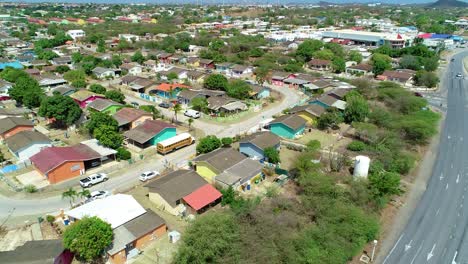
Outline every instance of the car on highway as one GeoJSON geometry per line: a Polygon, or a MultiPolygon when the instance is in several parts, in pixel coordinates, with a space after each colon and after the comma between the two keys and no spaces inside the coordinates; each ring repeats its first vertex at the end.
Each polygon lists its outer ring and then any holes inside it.
{"type": "Polygon", "coordinates": [[[459,73],[455,76],[458,78],[462,78],[464,76],[460,73],[459,73]]]}
{"type": "Polygon", "coordinates": [[[103,190],[99,191],[94,191],[90,193],[87,200],[88,202],[91,201],[99,199],[102,199],[111,195],[112,194],[108,191],[104,191],[103,190]]]}
{"type": "Polygon", "coordinates": [[[108,180],[107,174],[103,173],[96,173],[98,174],[93,174],[79,181],[81,187],[86,188],[90,187],[94,185],[108,180]]]}
{"type": "Polygon", "coordinates": [[[139,177],[139,180],[143,182],[144,182],[153,178],[160,175],[160,173],[156,171],[145,171],[147,172],[143,172],[139,177]]]}
{"type": "Polygon", "coordinates": [[[131,101],[131,105],[135,107],[139,107],[141,105],[137,102],[133,101],[132,103],[131,101]]]}
{"type": "Polygon", "coordinates": [[[451,62],[454,62],[456,60],[453,58],[452,57],[451,62]]]}
{"type": "Polygon", "coordinates": [[[159,107],[167,109],[171,107],[171,104],[166,102],[163,102],[158,105],[159,107]]]}

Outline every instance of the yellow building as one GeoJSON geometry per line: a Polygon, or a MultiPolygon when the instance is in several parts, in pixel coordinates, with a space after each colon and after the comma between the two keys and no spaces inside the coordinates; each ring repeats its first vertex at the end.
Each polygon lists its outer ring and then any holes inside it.
{"type": "Polygon", "coordinates": [[[319,117],[326,111],[326,109],[319,105],[313,104],[311,105],[297,106],[289,110],[291,114],[296,114],[305,120],[306,120],[308,126],[314,125],[319,117]]]}
{"type": "Polygon", "coordinates": [[[195,169],[198,174],[204,178],[208,182],[213,184],[215,181],[215,177],[221,173],[237,164],[246,159],[246,156],[235,150],[231,148],[221,148],[206,154],[203,154],[199,156],[192,160],[195,169]]]}

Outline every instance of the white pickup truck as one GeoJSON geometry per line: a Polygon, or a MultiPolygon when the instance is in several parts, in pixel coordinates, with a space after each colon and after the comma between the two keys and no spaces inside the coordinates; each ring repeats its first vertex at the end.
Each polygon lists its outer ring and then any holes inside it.
{"type": "Polygon", "coordinates": [[[81,187],[86,188],[91,187],[91,186],[105,181],[108,180],[107,174],[103,173],[96,173],[98,174],[93,174],[79,181],[81,186],[81,187]]]}

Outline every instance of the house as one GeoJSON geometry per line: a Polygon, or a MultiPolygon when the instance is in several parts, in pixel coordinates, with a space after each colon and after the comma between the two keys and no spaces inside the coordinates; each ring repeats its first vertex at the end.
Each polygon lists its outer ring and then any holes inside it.
{"type": "Polygon", "coordinates": [[[387,70],[382,73],[382,74],[377,76],[378,81],[379,80],[386,81],[392,81],[399,82],[405,85],[406,86],[410,86],[412,85],[412,81],[415,74],[415,71],[405,69],[403,70],[387,70]]]}
{"type": "Polygon", "coordinates": [[[179,80],[187,79],[187,76],[188,70],[176,67],[172,67],[172,68],[166,71],[161,71],[160,74],[162,79],[167,80],[169,79],[170,75],[174,75],[178,77],[176,78],[179,80]]]}
{"type": "Polygon", "coordinates": [[[97,94],[87,90],[83,89],[81,89],[70,95],[70,97],[76,101],[79,105],[82,109],[83,108],[87,107],[88,104],[98,99],[103,99],[105,98],[103,95],[97,94]]]}
{"type": "Polygon", "coordinates": [[[206,98],[206,96],[201,93],[200,92],[200,91],[188,89],[183,89],[177,96],[177,101],[182,104],[190,104],[193,99],[196,98],[206,98]]]}
{"type": "Polygon", "coordinates": [[[230,67],[230,76],[234,77],[235,78],[247,77],[251,75],[253,72],[253,68],[249,66],[239,65],[232,65],[234,66],[230,67]]]}
{"type": "Polygon", "coordinates": [[[48,239],[46,240],[36,240],[28,241],[22,245],[18,247],[13,250],[7,251],[0,251],[0,263],[17,264],[42,264],[46,263],[65,264],[71,264],[74,258],[74,254],[68,250],[63,247],[62,239],[48,239]]]}
{"type": "Polygon", "coordinates": [[[86,34],[83,30],[79,29],[77,30],[69,30],[65,33],[69,36],[74,40],[76,40],[80,38],[84,38],[86,35],[86,34]]]}
{"type": "Polygon", "coordinates": [[[24,161],[29,160],[30,157],[38,153],[44,148],[50,147],[52,146],[51,141],[48,137],[39,132],[35,131],[22,131],[14,135],[5,139],[5,143],[12,154],[20,161],[24,161]]]}
{"type": "Polygon", "coordinates": [[[41,67],[49,65],[47,64],[49,63],[45,60],[34,60],[30,62],[30,66],[37,67],[41,67]]]}
{"type": "Polygon", "coordinates": [[[325,94],[320,97],[309,101],[309,104],[315,104],[320,106],[324,108],[327,108],[334,107],[340,110],[345,110],[346,106],[346,102],[342,100],[340,100],[330,95],[326,94],[325,94]]]}
{"type": "Polygon", "coordinates": [[[200,67],[199,61],[200,63],[200,58],[196,57],[189,57],[186,59],[186,63],[187,67],[192,68],[196,68],[200,67]]]}
{"type": "Polygon", "coordinates": [[[163,52],[159,52],[156,56],[159,61],[165,64],[170,64],[170,58],[174,55],[171,53],[163,52]]]}
{"type": "Polygon", "coordinates": [[[183,84],[175,83],[162,83],[158,85],[153,87],[149,90],[149,94],[155,95],[161,97],[165,99],[173,99],[177,98],[177,96],[183,89],[187,89],[191,87],[188,86],[183,84]]]}
{"type": "Polygon", "coordinates": [[[148,194],[149,200],[155,204],[159,209],[164,210],[173,215],[180,215],[197,214],[203,212],[213,205],[219,202],[222,196],[221,193],[209,184],[199,175],[195,171],[189,170],[178,170],[168,174],[145,185],[148,189],[148,194]]]}
{"type": "Polygon", "coordinates": [[[114,159],[116,151],[91,142],[86,144],[83,142],[76,145],[65,147],[51,147],[45,148],[36,154],[30,157],[30,159],[36,170],[38,172],[45,177],[52,184],[58,183],[67,180],[71,179],[84,174],[86,170],[95,167],[100,166],[103,162],[114,159]]]}
{"type": "Polygon", "coordinates": [[[62,95],[67,96],[71,95],[72,94],[76,91],[76,89],[70,86],[66,85],[62,85],[57,87],[52,90],[52,94],[56,92],[62,95]]]}
{"type": "Polygon", "coordinates": [[[226,75],[229,76],[231,75],[231,66],[234,64],[227,62],[223,62],[225,63],[221,63],[215,64],[215,70],[226,75]]]}
{"type": "Polygon", "coordinates": [[[358,65],[353,65],[346,68],[346,73],[356,75],[366,75],[372,73],[372,65],[366,64],[356,64],[358,65]]]}
{"type": "Polygon", "coordinates": [[[269,87],[261,85],[251,85],[249,86],[253,89],[252,90],[250,93],[250,98],[258,100],[270,97],[271,90],[269,87]]]}
{"type": "Polygon", "coordinates": [[[310,69],[322,71],[327,71],[331,69],[331,61],[329,60],[315,59],[311,59],[307,64],[310,69]]]}
{"type": "Polygon", "coordinates": [[[316,104],[311,104],[313,105],[308,105],[298,106],[291,108],[289,111],[290,114],[295,114],[306,120],[309,125],[315,124],[317,119],[324,113],[326,112],[326,110],[323,106],[316,104]]]}
{"type": "Polygon", "coordinates": [[[206,76],[204,72],[196,71],[195,70],[191,70],[186,73],[186,79],[193,83],[202,84],[203,84],[206,76]]]}
{"type": "Polygon", "coordinates": [[[64,56],[62,57],[53,58],[52,60],[52,64],[54,65],[57,65],[72,66],[72,60],[71,56],[64,56]]]}
{"type": "Polygon", "coordinates": [[[283,83],[287,85],[288,85],[289,88],[298,89],[304,89],[308,83],[309,85],[310,83],[310,81],[308,80],[302,79],[295,77],[293,78],[288,78],[283,80],[283,83]]]}
{"type": "Polygon", "coordinates": [[[138,256],[141,250],[143,250],[150,242],[162,237],[166,234],[168,228],[164,220],[158,215],[152,211],[144,209],[131,195],[121,194],[116,194],[104,198],[95,200],[84,204],[64,213],[71,222],[78,221],[85,217],[97,217],[110,224],[114,235],[112,244],[106,250],[110,263],[115,264],[123,264],[132,258],[138,256]]]}
{"type": "Polygon", "coordinates": [[[32,110],[25,108],[1,108],[0,106],[0,120],[6,118],[11,117],[22,118],[27,117],[29,118],[31,116],[32,110]]]}
{"type": "Polygon", "coordinates": [[[9,96],[9,91],[13,85],[13,84],[7,81],[0,79],[0,96],[9,96]]]}
{"type": "Polygon", "coordinates": [[[205,69],[214,69],[215,67],[214,61],[209,59],[200,59],[199,62],[199,67],[205,69]]]}
{"type": "Polygon", "coordinates": [[[39,69],[33,68],[28,69],[30,68],[26,69],[23,71],[32,76],[38,76],[40,75],[40,71],[38,70],[39,69]]]}
{"type": "Polygon", "coordinates": [[[119,40],[122,39],[127,40],[125,41],[130,42],[132,43],[140,41],[140,36],[132,34],[119,34],[118,36],[119,40]]]}
{"type": "Polygon", "coordinates": [[[115,70],[113,69],[101,67],[97,67],[93,69],[92,72],[98,79],[115,78],[116,76],[115,70]]]}
{"type": "Polygon", "coordinates": [[[134,128],[143,123],[144,121],[153,119],[153,117],[151,113],[142,110],[131,108],[122,108],[112,115],[114,119],[118,122],[118,126],[120,130],[126,130],[134,128]]]}
{"type": "Polygon", "coordinates": [[[225,171],[227,169],[246,159],[246,156],[235,150],[231,148],[220,148],[209,153],[203,154],[193,159],[192,162],[194,166],[195,171],[207,181],[210,183],[214,183],[214,177],[225,171]]]}
{"type": "Polygon", "coordinates": [[[7,118],[0,119],[0,140],[3,140],[8,138],[22,131],[33,131],[34,127],[33,123],[29,120],[21,117],[5,117],[7,118]]]}
{"type": "Polygon", "coordinates": [[[142,66],[137,63],[125,63],[120,66],[120,68],[123,70],[127,71],[129,75],[140,75],[142,72],[142,66]]]}
{"type": "Polygon", "coordinates": [[[229,113],[229,114],[247,110],[248,106],[244,103],[236,99],[225,96],[212,96],[207,99],[208,105],[208,110],[212,113],[214,114],[229,113]]]}
{"type": "Polygon", "coordinates": [[[47,75],[35,76],[35,78],[38,82],[40,87],[47,90],[52,88],[67,84],[69,82],[62,77],[57,75],[48,75],[50,74],[47,75]]]}
{"type": "Polygon", "coordinates": [[[243,154],[252,158],[259,160],[264,160],[265,158],[264,154],[264,150],[271,147],[278,150],[280,147],[280,138],[276,135],[272,133],[267,131],[268,132],[258,132],[248,136],[244,138],[239,141],[239,151],[243,154]]]}
{"type": "Polygon", "coordinates": [[[260,182],[264,177],[263,172],[263,167],[261,163],[252,159],[246,158],[229,168],[224,171],[215,177],[215,183],[224,188],[228,188],[231,187],[235,190],[245,191],[246,190],[250,190],[251,184],[260,182]]]}
{"type": "Polygon", "coordinates": [[[95,111],[113,115],[114,114],[120,109],[125,106],[122,105],[122,104],[115,102],[111,100],[98,98],[87,105],[87,108],[91,110],[91,111],[95,111]]]}
{"type": "Polygon", "coordinates": [[[149,146],[154,146],[159,142],[176,136],[176,128],[174,125],[158,120],[145,120],[143,123],[135,127],[124,133],[125,138],[128,142],[141,148],[145,148],[149,146]]]}
{"type": "Polygon", "coordinates": [[[328,95],[333,97],[339,100],[344,100],[347,93],[348,94],[350,90],[351,89],[337,88],[339,89],[335,89],[329,92],[328,91],[328,95]]]}
{"type": "Polygon", "coordinates": [[[306,120],[297,115],[284,115],[279,117],[274,120],[269,124],[271,132],[281,137],[289,139],[293,139],[302,134],[305,130],[306,120]]]}

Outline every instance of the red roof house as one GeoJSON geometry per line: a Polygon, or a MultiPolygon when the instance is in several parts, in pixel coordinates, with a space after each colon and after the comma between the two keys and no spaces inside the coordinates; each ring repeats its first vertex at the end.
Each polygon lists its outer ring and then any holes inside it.
{"type": "Polygon", "coordinates": [[[46,177],[51,184],[53,184],[67,180],[76,177],[85,173],[86,169],[100,165],[101,154],[97,152],[88,146],[83,144],[77,144],[77,145],[66,147],[50,147],[42,150],[30,158],[32,163],[40,174],[46,177]]]}
{"type": "Polygon", "coordinates": [[[184,202],[188,205],[190,210],[192,214],[199,214],[205,211],[211,205],[217,203],[222,196],[220,192],[210,184],[206,184],[183,198],[184,202]]]}

